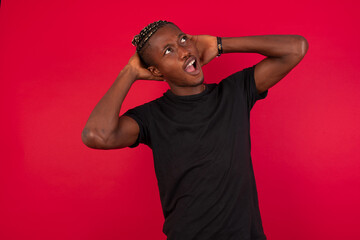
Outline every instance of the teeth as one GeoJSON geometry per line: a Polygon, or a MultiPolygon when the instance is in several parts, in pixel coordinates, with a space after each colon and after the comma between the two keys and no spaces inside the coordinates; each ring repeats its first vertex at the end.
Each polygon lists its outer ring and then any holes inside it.
{"type": "Polygon", "coordinates": [[[195,59],[191,61],[187,66],[189,66],[193,64],[194,64],[195,60],[195,59]]]}

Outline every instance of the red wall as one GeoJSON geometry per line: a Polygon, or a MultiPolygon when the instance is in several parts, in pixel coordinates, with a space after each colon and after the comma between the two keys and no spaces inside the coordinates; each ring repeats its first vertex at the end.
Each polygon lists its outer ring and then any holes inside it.
{"type": "MultiPolygon", "coordinates": [[[[359,146],[360,140],[359,87],[359,1],[305,1],[293,2],[285,0],[263,1],[181,1],[172,3],[168,1],[134,1],[126,5],[120,1],[38,1],[2,0],[0,15],[1,143],[0,178],[0,239],[85,239],[89,240],[136,239],[165,239],[162,229],[163,220],[151,149],[142,144],[135,149],[97,150],[88,148],[81,142],[81,132],[92,110],[111,85],[135,50],[131,43],[132,37],[149,23],[160,19],[174,22],[186,33],[229,37],[272,34],[300,34],[309,41],[309,50],[303,60],[283,79],[269,90],[267,98],[256,103],[252,111],[251,124],[252,154],[264,229],[269,240],[357,239],[358,234],[360,207],[359,146]]],[[[219,82],[222,78],[262,60],[264,56],[253,53],[223,54],[204,67],[206,83],[219,82]]],[[[142,80],[134,83],[123,104],[120,114],[131,108],[161,96],[168,88],[168,83],[142,80]]]]}

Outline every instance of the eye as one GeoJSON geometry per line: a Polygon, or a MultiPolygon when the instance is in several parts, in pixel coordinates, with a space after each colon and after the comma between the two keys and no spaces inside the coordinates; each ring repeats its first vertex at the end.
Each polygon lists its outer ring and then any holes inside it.
{"type": "Polygon", "coordinates": [[[170,48],[168,48],[166,49],[164,54],[167,54],[167,51],[172,49],[170,48]]]}
{"type": "Polygon", "coordinates": [[[184,41],[182,41],[183,39],[187,39],[187,36],[183,36],[181,39],[181,40],[182,44],[184,41]]]}

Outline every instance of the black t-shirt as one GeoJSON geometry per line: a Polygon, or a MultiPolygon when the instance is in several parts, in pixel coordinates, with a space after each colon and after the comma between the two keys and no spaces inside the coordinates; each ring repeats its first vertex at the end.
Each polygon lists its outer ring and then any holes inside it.
{"type": "Polygon", "coordinates": [[[163,230],[169,240],[265,240],[259,208],[257,192],[250,151],[250,111],[257,100],[267,97],[268,90],[258,95],[254,79],[254,69],[256,64],[231,75],[217,83],[205,84],[206,88],[203,92],[194,95],[180,96],[173,94],[169,89],[159,98],[128,110],[124,114],[136,120],[139,125],[140,132],[136,143],[128,147],[133,148],[142,143],[148,145],[153,151],[154,164],[163,212],[165,219],[163,230]]]}

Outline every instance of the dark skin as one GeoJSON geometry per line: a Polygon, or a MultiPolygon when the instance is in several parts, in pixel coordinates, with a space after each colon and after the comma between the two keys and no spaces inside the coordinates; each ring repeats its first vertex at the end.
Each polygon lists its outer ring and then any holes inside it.
{"type": "MultiPolygon", "coordinates": [[[[177,95],[191,95],[199,93],[204,90],[204,76],[200,65],[199,68],[200,72],[196,75],[189,74],[183,69],[185,62],[190,56],[194,56],[196,59],[196,63],[200,63],[202,56],[196,46],[196,38],[182,32],[179,28],[172,24],[168,24],[157,31],[148,41],[149,47],[145,50],[151,53],[151,62],[156,63],[152,66],[148,67],[153,76],[162,77],[169,85],[172,92],[177,95]]],[[[208,56],[206,57],[213,59],[217,54],[216,37],[208,36],[210,39],[207,49],[212,50],[207,52],[208,56]]]]}
{"type": "MultiPolygon", "coordinates": [[[[193,76],[182,69],[189,56],[195,56],[200,68],[211,61],[218,54],[216,37],[208,35],[193,35],[186,34],[172,24],[168,24],[157,30],[149,40],[149,46],[146,50],[151,57],[152,66],[145,68],[141,62],[137,52],[129,59],[128,63],[121,71],[112,86],[94,108],[82,132],[82,140],[86,146],[96,149],[118,149],[130,146],[137,140],[140,129],[136,121],[128,116],[119,116],[121,106],[132,84],[137,80],[143,80],[166,81],[174,94],[181,96],[201,93],[204,89],[204,77],[201,68],[199,74],[193,76]],[[170,44],[165,53],[163,47],[170,44]]],[[[227,37],[222,37],[223,53],[245,52],[262,54],[267,57],[256,64],[254,74],[256,89],[261,93],[273,86],[286,76],[304,57],[308,49],[308,41],[300,35],[257,35],[259,36],[227,37]]]]}

